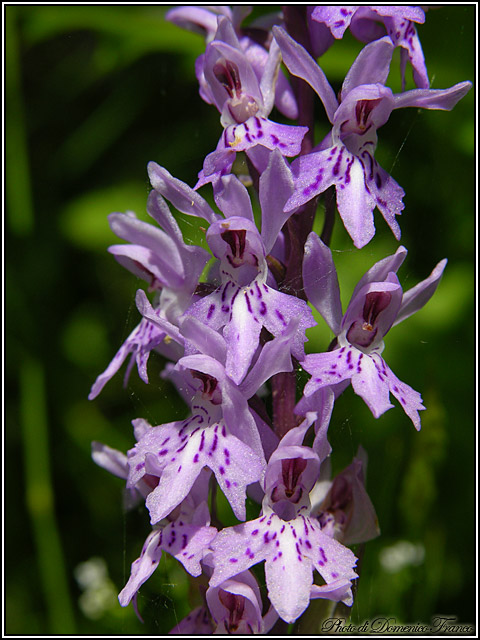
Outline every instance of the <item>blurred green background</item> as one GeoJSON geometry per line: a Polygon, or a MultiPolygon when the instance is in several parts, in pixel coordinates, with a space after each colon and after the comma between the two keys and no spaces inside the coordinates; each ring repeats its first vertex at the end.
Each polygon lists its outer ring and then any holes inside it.
{"type": "MultiPolygon", "coordinates": [[[[116,241],[106,222],[109,212],[132,210],[143,216],[149,188],[145,164],[152,159],[192,186],[206,154],[214,149],[221,131],[218,113],[199,98],[193,63],[204,48],[203,39],[164,21],[165,6],[52,6],[6,5],[6,314],[5,531],[6,633],[11,634],[163,634],[188,613],[198,596],[181,569],[165,555],[156,573],[141,590],[138,604],[146,623],[138,622],[131,606],[122,610],[116,599],[150,529],[145,508],[125,513],[122,506],[122,482],[96,466],[89,457],[92,439],[125,451],[134,444],[130,420],[143,416],[155,425],[185,416],[185,407],[159,375],[163,362],[153,354],[148,368],[152,384],[145,387],[134,371],[126,390],[122,388],[122,369],[93,403],[86,400],[91,385],[139,320],[133,296],[142,283],[120,267],[105,249],[116,241]]],[[[440,288],[424,310],[390,332],[384,356],[397,376],[421,392],[428,410],[422,414],[422,431],[418,434],[398,406],[376,420],[349,388],[335,406],[330,433],[335,470],[347,465],[361,443],[369,454],[368,489],[380,521],[382,537],[367,544],[352,622],[387,614],[407,623],[430,620],[433,613],[455,615],[461,622],[475,622],[475,331],[474,286],[475,235],[474,90],[451,113],[400,109],[379,132],[378,160],[406,190],[405,209],[401,219],[402,242],[410,252],[398,276],[406,289],[426,277],[442,257],[450,259],[440,288]]],[[[433,88],[443,88],[474,77],[476,5],[431,9],[419,31],[433,88]]],[[[395,251],[397,243],[378,214],[375,240],[361,251],[354,249],[340,222],[336,222],[332,243],[345,305],[359,276],[377,260],[395,251]]],[[[348,35],[325,55],[321,64],[336,90],[362,45],[348,35]]],[[[331,337],[323,327],[310,332],[309,350],[325,350],[331,337]]],[[[198,237],[197,222],[191,218],[182,224],[191,242],[198,237]]],[[[322,107],[318,105],[318,140],[329,131],[322,107]]],[[[390,86],[399,90],[398,56],[392,65],[390,86]]]]}

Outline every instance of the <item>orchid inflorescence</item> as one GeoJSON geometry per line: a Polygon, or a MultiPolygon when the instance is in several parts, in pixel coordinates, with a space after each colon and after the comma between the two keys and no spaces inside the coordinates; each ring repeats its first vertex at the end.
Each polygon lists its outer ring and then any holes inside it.
{"type": "Polygon", "coordinates": [[[406,107],[449,110],[471,89],[470,81],[443,90],[431,89],[416,26],[426,19],[422,8],[409,6],[332,6],[300,7],[296,5],[244,25],[250,9],[243,7],[175,7],[165,17],[177,25],[204,33],[207,48],[194,65],[202,99],[218,109],[223,130],[215,149],[207,155],[193,189],[153,161],[147,167],[152,188],[146,207],[155,224],[140,221],[132,212],[110,214],[110,228],[124,242],[108,249],[122,265],[147,282],[150,298],[140,289],[135,298],[142,319],[92,386],[89,398],[94,399],[130,355],[125,384],[136,361],[141,380],[148,384],[147,362],[152,349],[166,358],[162,376],[173,383],[190,410],[187,419],[154,426],[141,418],[133,420],[136,444],[126,455],[100,443],[93,443],[93,460],[125,481],[130,504],[144,499],[153,527],[119,597],[122,607],[136,601],[139,588],[154,572],[164,551],[176,558],[191,576],[205,576],[204,602],[174,628],[173,634],[267,633],[280,618],[287,623],[295,622],[317,597],[352,606],[357,559],[347,545],[363,543],[380,534],[376,514],[365,488],[366,452],[361,448],[349,467],[331,478],[328,431],[335,402],[350,384],[376,418],[392,407],[392,395],[419,431],[422,395],[397,378],[382,356],[386,333],[425,305],[437,288],[447,261],[441,260],[426,279],[404,293],[397,272],[408,254],[405,246],[376,263],[359,279],[346,310],[342,310],[337,272],[329,244],[334,210],[326,205],[324,230],[320,237],[312,230],[320,194],[336,195],[337,210],[356,248],[363,248],[375,235],[373,212],[377,207],[398,241],[401,233],[397,218],[402,211],[404,190],[376,161],[377,132],[395,109],[406,107]],[[347,73],[337,97],[317,60],[348,30],[365,45],[347,73]],[[202,219],[209,250],[187,243],[167,201],[179,212],[202,219]],[[325,352],[305,354],[306,331],[316,325],[312,305],[335,336],[325,352]],[[240,524],[226,527],[210,512],[209,499],[218,484],[240,524]],[[316,145],[313,127],[314,93],[321,100],[332,130],[316,145]],[[386,84],[395,47],[400,47],[402,91],[394,94],[386,84]],[[251,568],[263,562],[266,599],[251,568]],[[406,63],[411,64],[416,89],[405,91],[406,63]],[[198,191],[202,186],[213,190],[215,211],[198,191]],[[237,155],[245,157],[248,176],[235,173],[237,155]],[[247,520],[246,496],[257,506],[257,517],[247,520]],[[293,124],[276,123],[274,109],[293,124]],[[254,213],[257,200],[261,211],[258,227],[254,213]]]}

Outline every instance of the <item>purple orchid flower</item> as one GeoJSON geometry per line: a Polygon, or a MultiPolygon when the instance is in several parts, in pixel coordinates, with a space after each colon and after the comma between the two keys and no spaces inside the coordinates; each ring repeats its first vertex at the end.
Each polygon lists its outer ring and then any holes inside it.
{"type": "Polygon", "coordinates": [[[325,459],[320,470],[320,478],[310,494],[310,499],[312,503],[312,513],[318,518],[323,531],[336,539],[343,544],[348,545],[364,543],[380,535],[380,531],[375,510],[365,488],[365,477],[367,462],[367,453],[360,446],[357,455],[349,466],[338,474],[331,480],[331,466],[329,458],[325,459]]]}
{"type": "MultiPolygon", "coordinates": [[[[248,27],[242,27],[242,22],[250,13],[253,8],[246,6],[207,6],[203,7],[193,6],[174,7],[166,13],[165,18],[178,26],[204,35],[207,45],[215,39],[218,26],[218,20],[222,15],[231,22],[241,47],[254,70],[259,82],[261,81],[268,58],[268,48],[271,42],[270,28],[275,24],[281,24],[282,20],[281,13],[277,12],[265,15],[250,21],[248,27]],[[254,33],[258,39],[261,34],[263,45],[251,38],[250,33],[254,33]]],[[[275,107],[288,118],[295,120],[298,116],[298,108],[294,93],[281,68],[275,86],[275,107]]],[[[200,87],[200,94],[203,100],[209,104],[213,104],[203,70],[205,57],[203,53],[197,60],[195,66],[200,87]]]]}
{"type": "Polygon", "coordinates": [[[295,191],[284,206],[287,212],[304,204],[334,184],[336,189],[338,211],[349,234],[359,249],[367,244],[375,234],[373,211],[377,206],[398,241],[401,231],[395,217],[404,209],[403,199],[404,191],[375,160],[374,153],[377,143],[377,129],[387,122],[392,110],[405,107],[450,110],[471,88],[471,82],[463,82],[444,90],[418,89],[396,94],[383,85],[387,79],[394,46],[388,36],[369,44],[361,51],[345,78],[338,101],[323,72],[313,58],[280,27],[274,27],[273,32],[282,52],[283,60],[290,72],[309,83],[321,99],[333,128],[314,152],[296,159],[291,165],[295,177],[295,191]]]}
{"type": "Polygon", "coordinates": [[[215,634],[267,634],[279,618],[272,606],[264,616],[262,616],[262,600],[257,581],[251,572],[244,571],[226,580],[216,587],[210,586],[206,593],[206,599],[210,613],[215,624],[215,634]]]}
{"type": "Polygon", "coordinates": [[[310,414],[300,426],[289,431],[282,439],[277,449],[270,458],[264,480],[265,495],[261,516],[256,520],[221,530],[212,543],[214,570],[209,586],[217,587],[226,580],[260,562],[265,560],[265,573],[269,598],[276,611],[282,619],[289,623],[295,621],[307,607],[311,597],[323,597],[352,605],[351,582],[356,576],[354,569],[356,558],[352,552],[321,530],[318,520],[310,515],[309,493],[318,478],[320,459],[310,448],[302,446],[304,435],[315,418],[315,414],[310,414]],[[324,585],[313,585],[313,568],[321,574],[325,581],[324,585]]]}
{"type": "MultiPolygon", "coordinates": [[[[278,619],[278,615],[271,605],[266,614],[262,617],[262,602],[260,590],[257,581],[251,572],[245,571],[222,583],[217,587],[209,587],[204,596],[209,607],[204,605],[196,608],[184,619],[177,624],[169,634],[198,635],[224,634],[235,635],[265,634],[269,632],[278,619]]],[[[208,565],[204,568],[208,570],[208,565]]]]}
{"type": "Polygon", "coordinates": [[[326,26],[335,39],[341,39],[348,27],[357,40],[368,43],[388,35],[395,47],[401,47],[401,60],[402,90],[405,90],[405,69],[408,58],[412,66],[414,82],[417,87],[424,89],[429,88],[429,81],[423,53],[416,29],[415,23],[423,24],[425,20],[424,10],[418,6],[337,6],[316,6],[311,13],[311,19],[326,26]]]}
{"type": "MultiPolygon", "coordinates": [[[[218,333],[222,330],[227,345],[226,368],[227,375],[237,384],[243,379],[259,345],[261,328],[265,327],[274,337],[284,333],[291,319],[298,319],[296,334],[291,344],[293,356],[300,361],[304,355],[305,329],[315,325],[311,312],[304,300],[276,291],[276,283],[268,268],[266,255],[275,250],[281,229],[291,213],[283,213],[283,206],[293,190],[293,181],[289,167],[277,149],[270,156],[268,166],[261,176],[259,197],[262,210],[261,234],[256,228],[250,197],[244,185],[233,175],[221,177],[215,199],[217,204],[227,218],[221,219],[199,194],[154,163],[149,164],[150,179],[154,188],[182,212],[202,217],[211,224],[207,232],[207,240],[214,255],[219,261],[217,270],[221,286],[208,295],[198,299],[182,315],[191,316],[218,333]]],[[[136,300],[143,305],[144,317],[155,324],[158,320],[152,314],[144,295],[136,300]]],[[[169,336],[181,343],[182,339],[170,332],[169,336]]]]}
{"type": "Polygon", "coordinates": [[[404,320],[424,306],[436,290],[447,261],[443,260],[438,263],[428,278],[418,284],[404,294],[396,274],[407,253],[405,247],[400,247],[395,254],[378,262],[366,272],[357,285],[345,314],[342,314],[338,281],[330,249],[312,232],[307,239],[303,269],[304,286],[309,299],[325,320],[336,337],[334,350],[324,353],[307,355],[301,366],[313,376],[305,386],[304,395],[308,397],[321,388],[330,387],[351,383],[355,392],[362,397],[376,418],[393,406],[389,400],[390,392],[395,396],[418,431],[421,426],[418,411],[425,409],[420,394],[398,379],[389,368],[381,356],[384,346],[383,338],[390,328],[404,320]]]}
{"type": "Polygon", "coordinates": [[[215,527],[210,526],[210,516],[207,503],[208,491],[209,473],[205,471],[196,481],[195,486],[187,497],[170,516],[167,524],[154,527],[153,531],[148,535],[139,558],[132,563],[130,577],[124,588],[119,595],[119,601],[122,606],[127,606],[132,600],[136,600],[138,590],[154,572],[160,562],[162,551],[166,551],[180,561],[188,572],[194,576],[198,576],[202,573],[201,562],[217,532],[215,527]]]}
{"type": "Polygon", "coordinates": [[[165,231],[148,223],[138,220],[134,214],[113,213],[108,217],[112,232],[131,244],[113,245],[109,249],[118,262],[135,274],[148,282],[151,289],[157,292],[157,301],[155,313],[157,323],[142,318],[140,323],[130,334],[104,372],[98,376],[90,392],[89,399],[95,398],[107,383],[119,369],[128,355],[132,354],[124,378],[125,386],[135,362],[141,379],[148,385],[147,364],[150,352],[154,349],[174,360],[182,355],[182,349],[171,343],[171,338],[178,336],[177,320],[190,304],[203,269],[210,258],[209,254],[203,248],[185,244],[180,228],[161,195],[153,189],[148,198],[147,211],[165,231]]]}
{"type": "Polygon", "coordinates": [[[147,497],[146,503],[153,524],[165,517],[187,496],[203,467],[208,467],[213,471],[236,516],[240,519],[245,519],[245,492],[247,485],[260,481],[265,467],[264,451],[270,451],[272,438],[266,426],[250,409],[247,401],[267,379],[276,373],[292,369],[289,343],[294,339],[297,324],[293,321],[282,334],[265,345],[240,387],[236,386],[226,373],[224,365],[226,345],[222,336],[211,329],[203,326],[193,318],[186,317],[182,324],[182,331],[196,351],[209,351],[214,357],[200,353],[182,357],[176,365],[177,372],[183,372],[184,386],[190,388],[192,415],[188,419],[151,428],[144,420],[133,421],[136,429],[144,425],[144,430],[135,447],[127,454],[130,470],[127,486],[134,487],[146,474],[158,478],[158,483],[147,497]]]}
{"type": "MultiPolygon", "coordinates": [[[[143,435],[128,455],[130,469],[128,487],[136,486],[146,473],[158,477],[158,484],[148,496],[146,502],[153,524],[165,517],[186,497],[202,468],[206,466],[213,470],[221,488],[239,519],[245,519],[245,492],[247,485],[260,481],[265,465],[264,450],[270,450],[271,442],[266,425],[252,413],[247,401],[267,379],[276,373],[292,369],[289,343],[294,339],[297,324],[293,321],[282,334],[265,345],[239,388],[228,376],[222,363],[225,359],[226,345],[222,336],[211,329],[203,326],[193,318],[186,317],[182,324],[182,331],[196,351],[210,351],[215,357],[201,353],[185,356],[176,364],[176,369],[184,375],[186,387],[190,387],[192,414],[188,419],[144,430],[143,435]]],[[[140,419],[133,422],[137,429],[142,424],[149,425],[140,419]]]]}
{"type": "Polygon", "coordinates": [[[202,96],[206,101],[215,105],[221,114],[221,120],[224,130],[215,151],[206,157],[203,169],[200,173],[196,188],[213,181],[214,187],[221,176],[229,173],[237,152],[247,151],[255,165],[261,162],[260,170],[264,169],[267,161],[262,153],[261,156],[249,152],[259,145],[271,151],[278,148],[284,157],[296,156],[300,151],[302,140],[309,128],[279,124],[267,119],[275,103],[275,88],[281,61],[280,49],[273,39],[267,58],[260,61],[262,65],[262,74],[260,80],[255,70],[260,68],[259,63],[253,65],[249,58],[259,59],[258,50],[253,50],[253,55],[248,56],[242,47],[229,20],[225,18],[219,18],[215,39],[208,45],[203,60],[203,65],[197,69],[202,96]]]}
{"type": "Polygon", "coordinates": [[[262,239],[254,223],[247,219],[233,216],[211,225],[207,233],[207,240],[214,254],[220,261],[221,287],[209,295],[197,301],[184,314],[193,317],[216,331],[223,329],[223,335],[228,347],[226,358],[226,372],[238,385],[244,377],[259,344],[261,330],[264,326],[273,336],[279,336],[287,327],[290,320],[298,319],[298,328],[292,346],[292,355],[302,361],[304,353],[305,330],[316,323],[305,301],[280,292],[267,285],[268,269],[262,239]]]}

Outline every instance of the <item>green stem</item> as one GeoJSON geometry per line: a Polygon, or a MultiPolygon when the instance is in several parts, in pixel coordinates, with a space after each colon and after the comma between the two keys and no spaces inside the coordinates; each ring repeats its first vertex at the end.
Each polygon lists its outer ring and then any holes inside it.
{"type": "Polygon", "coordinates": [[[20,369],[20,405],[24,452],[24,466],[27,508],[30,515],[37,552],[40,574],[49,622],[49,630],[54,634],[75,634],[74,618],[61,542],[54,511],[54,499],[49,458],[48,433],[48,420],[45,393],[44,372],[39,362],[29,357],[23,357],[20,369]]]}

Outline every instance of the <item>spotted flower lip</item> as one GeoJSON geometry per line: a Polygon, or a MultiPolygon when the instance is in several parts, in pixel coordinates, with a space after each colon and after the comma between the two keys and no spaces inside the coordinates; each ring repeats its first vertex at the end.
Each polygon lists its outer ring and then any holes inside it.
{"type": "Polygon", "coordinates": [[[471,82],[459,83],[445,90],[416,89],[395,95],[386,85],[394,46],[389,36],[373,41],[362,49],[345,78],[338,101],[325,75],[314,59],[280,27],[274,27],[273,32],[282,52],[283,61],[292,74],[306,80],[323,102],[328,117],[333,126],[331,131],[312,153],[297,158],[291,165],[295,178],[295,190],[285,205],[285,212],[301,206],[335,184],[338,211],[349,234],[358,248],[365,246],[375,235],[373,211],[377,206],[396,238],[400,239],[400,229],[396,217],[402,212],[404,191],[378,163],[374,156],[377,140],[377,129],[385,123],[394,109],[409,107],[449,110],[471,89],[471,82]]]}
{"type": "Polygon", "coordinates": [[[235,514],[239,520],[245,519],[245,493],[247,485],[258,481],[261,477],[264,467],[264,460],[247,445],[231,434],[220,411],[215,411],[215,406],[195,399],[192,404],[192,415],[184,421],[170,423],[151,428],[128,454],[130,471],[129,475],[128,486],[134,486],[145,473],[159,477],[159,483],[147,497],[146,505],[149,510],[152,524],[156,524],[170,513],[188,494],[193,484],[204,466],[208,466],[214,473],[221,489],[229,501],[235,514]]]}
{"type": "MultiPolygon", "coordinates": [[[[326,353],[308,354],[301,366],[313,376],[305,386],[304,397],[312,396],[322,388],[331,387],[335,390],[339,386],[351,381],[354,391],[363,398],[376,418],[393,406],[389,400],[390,392],[396,397],[418,431],[421,426],[419,411],[424,409],[420,394],[398,379],[393,373],[380,355],[384,347],[383,338],[390,328],[407,318],[425,305],[437,288],[447,261],[442,259],[436,266],[430,276],[404,294],[396,274],[407,254],[406,248],[401,247],[392,255],[378,262],[364,274],[354,291],[346,312],[342,315],[338,280],[330,249],[312,232],[307,239],[303,269],[304,284],[308,297],[323,317],[336,336],[337,348],[326,353]]],[[[325,402],[325,398],[319,400],[325,402]]]]}
{"type": "Polygon", "coordinates": [[[194,576],[199,576],[202,571],[200,563],[208,549],[210,543],[217,533],[217,528],[210,526],[210,516],[207,503],[209,474],[205,471],[198,479],[193,490],[184,500],[168,523],[154,528],[145,541],[140,557],[132,563],[130,579],[119,594],[119,601],[122,606],[127,606],[133,599],[135,603],[138,590],[154,572],[160,561],[163,551],[167,552],[180,561],[188,572],[194,576]]]}

